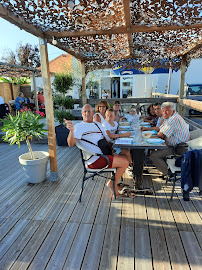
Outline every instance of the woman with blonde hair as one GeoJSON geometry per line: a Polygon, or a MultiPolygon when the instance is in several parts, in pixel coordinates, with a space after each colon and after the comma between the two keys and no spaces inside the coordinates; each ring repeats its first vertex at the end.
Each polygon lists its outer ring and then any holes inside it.
{"type": "Polygon", "coordinates": [[[102,124],[105,120],[106,116],[105,117],[106,110],[110,108],[110,106],[108,102],[104,100],[101,101],[96,105],[95,110],[95,115],[94,113],[93,121],[94,121],[98,122],[102,124]]]}

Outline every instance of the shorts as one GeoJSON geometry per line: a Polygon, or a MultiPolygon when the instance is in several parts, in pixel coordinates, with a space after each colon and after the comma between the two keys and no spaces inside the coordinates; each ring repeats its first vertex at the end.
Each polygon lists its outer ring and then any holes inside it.
{"type": "MultiPolygon", "coordinates": [[[[88,164],[88,168],[93,169],[100,169],[104,168],[107,164],[108,163],[107,160],[103,157],[99,157],[95,162],[89,165],[88,164]]],[[[110,155],[106,155],[109,159],[110,164],[109,164],[108,168],[112,168],[112,164],[113,162],[114,156],[110,155]]]]}

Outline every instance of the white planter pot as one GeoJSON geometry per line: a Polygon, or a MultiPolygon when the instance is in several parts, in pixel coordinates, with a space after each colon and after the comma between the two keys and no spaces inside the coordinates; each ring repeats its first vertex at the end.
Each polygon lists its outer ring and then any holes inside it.
{"type": "Polygon", "coordinates": [[[46,178],[47,165],[49,157],[49,153],[44,151],[34,151],[34,160],[31,159],[30,153],[26,153],[19,156],[19,161],[23,166],[24,171],[28,182],[31,183],[36,184],[34,183],[39,183],[45,180],[46,178]]]}

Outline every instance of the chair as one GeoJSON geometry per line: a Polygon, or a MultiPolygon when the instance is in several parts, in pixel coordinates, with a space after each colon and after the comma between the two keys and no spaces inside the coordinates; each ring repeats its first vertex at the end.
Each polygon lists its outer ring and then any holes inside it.
{"type": "Polygon", "coordinates": [[[173,157],[169,157],[171,158],[167,158],[166,162],[171,173],[170,175],[167,175],[166,180],[166,185],[169,179],[171,180],[172,179],[173,184],[172,188],[172,192],[171,195],[170,200],[172,200],[174,192],[176,180],[177,181],[181,179],[180,176],[178,179],[177,176],[179,174],[181,174],[181,167],[176,167],[175,164],[176,159],[173,157]]]}
{"type": "Polygon", "coordinates": [[[114,196],[116,200],[115,185],[115,178],[116,168],[108,168],[110,162],[109,161],[108,157],[102,154],[98,154],[87,150],[83,147],[77,142],[76,145],[80,150],[82,161],[83,166],[84,170],[84,175],[82,180],[82,184],[79,198],[79,202],[81,202],[82,195],[84,186],[84,182],[89,179],[92,178],[93,181],[96,175],[98,175],[104,178],[108,179],[108,177],[106,177],[100,174],[107,173],[112,173],[112,178],[110,179],[114,182],[113,183],[114,196]],[[97,156],[106,158],[106,159],[108,163],[104,168],[100,169],[94,169],[88,168],[85,161],[86,161],[92,156],[97,156]],[[90,174],[89,176],[85,176],[88,174],[90,174]]]}
{"type": "MultiPolygon", "coordinates": [[[[168,157],[166,161],[166,162],[171,173],[171,175],[167,175],[166,180],[166,185],[169,179],[172,179],[173,184],[171,197],[170,200],[172,200],[174,192],[175,186],[175,182],[179,180],[181,180],[181,167],[177,167],[175,166],[176,156],[174,155],[175,156],[168,157]],[[178,178],[176,177],[179,176],[178,178]],[[174,178],[171,178],[172,177],[174,178]]],[[[202,136],[199,137],[186,142],[186,145],[188,145],[190,151],[191,150],[198,150],[202,149],[202,136]]],[[[197,133],[195,132],[190,135],[198,135],[202,133],[200,133],[202,130],[199,130],[201,131],[197,133]]],[[[191,138],[194,138],[196,136],[191,136],[191,138]]]]}

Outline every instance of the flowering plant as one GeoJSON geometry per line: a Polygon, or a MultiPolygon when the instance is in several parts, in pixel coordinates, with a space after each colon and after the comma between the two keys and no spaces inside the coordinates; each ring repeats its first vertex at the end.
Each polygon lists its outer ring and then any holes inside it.
{"type": "Polygon", "coordinates": [[[36,111],[36,113],[42,117],[45,117],[45,113],[44,112],[36,111]]]}
{"type": "Polygon", "coordinates": [[[44,123],[40,123],[41,115],[39,114],[35,114],[33,113],[28,110],[26,112],[25,110],[21,113],[22,112],[17,112],[16,116],[12,116],[10,113],[7,118],[2,120],[3,124],[2,131],[6,132],[7,133],[3,136],[3,140],[10,143],[10,145],[17,144],[20,148],[20,142],[22,141],[26,141],[32,159],[34,159],[34,157],[32,149],[29,140],[35,137],[41,138],[43,136],[47,136],[46,132],[48,131],[44,129],[44,123]]]}

